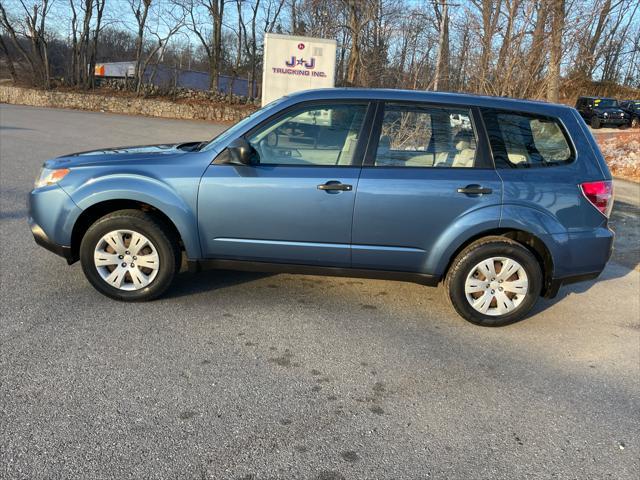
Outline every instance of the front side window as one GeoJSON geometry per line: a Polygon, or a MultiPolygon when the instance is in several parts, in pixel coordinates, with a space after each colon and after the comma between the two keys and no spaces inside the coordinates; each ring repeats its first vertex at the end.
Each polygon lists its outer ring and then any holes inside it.
{"type": "Polygon", "coordinates": [[[264,165],[350,166],[359,165],[360,159],[356,155],[356,149],[367,108],[367,103],[330,105],[306,105],[292,110],[260,127],[246,138],[257,153],[259,164],[264,165]]]}
{"type": "Polygon", "coordinates": [[[386,103],[374,165],[382,167],[474,167],[477,143],[469,111],[464,109],[386,103]]]}
{"type": "Polygon", "coordinates": [[[557,120],[549,117],[526,114],[520,114],[490,109],[483,109],[482,113],[484,118],[496,166],[500,168],[509,167],[523,168],[552,166],[567,163],[573,160],[573,153],[563,128],[557,120]]]}

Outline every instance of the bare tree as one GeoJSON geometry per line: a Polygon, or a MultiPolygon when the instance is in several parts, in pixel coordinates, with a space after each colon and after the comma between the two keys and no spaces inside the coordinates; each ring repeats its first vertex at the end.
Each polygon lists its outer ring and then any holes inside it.
{"type": "Polygon", "coordinates": [[[359,85],[358,71],[361,71],[361,36],[364,26],[370,19],[369,15],[370,13],[368,9],[369,5],[366,0],[341,0],[348,13],[346,29],[347,28],[351,39],[350,50],[345,80],[348,85],[359,85]]]}
{"type": "MultiPolygon", "coordinates": [[[[145,81],[145,75],[150,64],[157,66],[162,59],[165,49],[171,38],[185,26],[185,17],[182,11],[176,13],[172,7],[163,8],[164,4],[156,3],[152,4],[150,0],[142,0],[142,10],[138,9],[135,12],[138,19],[138,30],[136,44],[136,62],[135,85],[136,93],[141,94],[142,86],[145,81]]],[[[155,67],[151,76],[154,76],[157,69],[155,67]]]]}
{"type": "Polygon", "coordinates": [[[28,3],[24,0],[19,0],[21,14],[16,14],[15,18],[11,19],[4,6],[0,2],[0,22],[2,27],[10,36],[15,47],[27,62],[32,73],[32,82],[44,88],[49,88],[51,83],[50,67],[48,55],[48,41],[47,20],[53,3],[49,0],[38,0],[28,3]],[[19,37],[26,39],[29,46],[29,53],[20,41],[19,37]]]}
{"type": "Polygon", "coordinates": [[[490,62],[492,56],[493,42],[501,10],[502,0],[469,0],[480,11],[481,15],[482,34],[480,38],[481,46],[481,54],[479,60],[479,69],[476,78],[476,88],[478,92],[483,93],[488,91],[488,78],[490,62]]]}
{"type": "MultiPolygon", "coordinates": [[[[256,36],[256,24],[261,0],[255,0],[250,7],[250,11],[251,11],[249,23],[250,27],[250,33],[247,32],[246,22],[243,21],[242,14],[240,6],[238,7],[239,27],[244,33],[244,45],[245,53],[249,63],[248,88],[248,96],[252,98],[253,96],[253,87],[256,78],[257,58],[257,50],[258,42],[256,36]]],[[[240,41],[239,47],[239,51],[242,51],[242,46],[240,41]]]]}
{"type": "Polygon", "coordinates": [[[449,5],[448,0],[432,0],[433,8],[438,24],[439,35],[438,50],[438,55],[436,63],[436,68],[434,76],[434,90],[448,90],[449,86],[449,5]]]}
{"type": "Polygon", "coordinates": [[[14,63],[8,48],[5,43],[3,36],[4,32],[0,31],[0,49],[6,57],[7,67],[12,80],[15,83],[17,80],[17,74],[15,68],[14,63]]]}
{"type": "Polygon", "coordinates": [[[585,31],[586,35],[581,42],[573,71],[574,75],[578,76],[582,80],[591,77],[596,61],[596,48],[605,29],[612,7],[612,0],[603,0],[599,9],[598,15],[591,17],[591,22],[585,31]],[[595,21],[595,28],[593,23],[595,21]]]}
{"type": "Polygon", "coordinates": [[[552,4],[551,40],[550,57],[548,71],[548,76],[547,99],[552,102],[559,102],[560,75],[560,70],[562,58],[562,39],[564,27],[565,13],[565,0],[555,0],[552,4]]]}
{"type": "Polygon", "coordinates": [[[225,5],[230,0],[178,0],[178,4],[184,9],[184,13],[187,20],[187,27],[196,37],[199,41],[203,49],[206,53],[209,65],[210,81],[210,90],[215,92],[218,88],[218,78],[220,74],[223,48],[222,36],[225,5]]]}
{"type": "Polygon", "coordinates": [[[71,83],[86,88],[92,87],[94,83],[96,54],[98,46],[98,42],[106,0],[68,0],[71,13],[71,83]]]}
{"type": "Polygon", "coordinates": [[[142,56],[143,52],[144,36],[146,29],[149,10],[151,6],[152,0],[128,0],[137,24],[137,30],[136,45],[135,60],[134,81],[136,92],[139,92],[141,87],[144,75],[144,69],[142,68],[143,60],[142,56]]]}
{"type": "Polygon", "coordinates": [[[99,41],[103,18],[104,10],[106,4],[106,0],[95,0],[96,4],[96,20],[93,32],[93,37],[91,42],[91,46],[89,58],[88,75],[86,86],[90,86],[92,89],[95,85],[95,70],[97,55],[99,41]]]}
{"type": "Polygon", "coordinates": [[[216,91],[220,74],[246,79],[248,97],[253,96],[253,84],[259,82],[264,32],[290,33],[337,40],[336,83],[342,85],[449,90],[546,99],[553,101],[570,101],[579,93],[614,94],[619,85],[640,86],[640,3],[636,0],[135,0],[126,0],[126,9],[118,10],[120,3],[103,0],[0,0],[0,25],[4,33],[0,50],[4,65],[15,67],[8,75],[29,75],[33,84],[48,87],[52,74],[69,70],[71,83],[91,88],[96,61],[135,60],[135,86],[140,92],[147,67],[163,64],[170,67],[185,66],[210,72],[210,89],[216,91]],[[49,15],[53,1],[57,1],[56,15],[49,15]],[[179,44],[174,37],[180,31],[184,32],[179,44]],[[110,24],[108,19],[118,16],[117,21],[110,24]],[[184,20],[187,28],[179,29],[184,20]]]}

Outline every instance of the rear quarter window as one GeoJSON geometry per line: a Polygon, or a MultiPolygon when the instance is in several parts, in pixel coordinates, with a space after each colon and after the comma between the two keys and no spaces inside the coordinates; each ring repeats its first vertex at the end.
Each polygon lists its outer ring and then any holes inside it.
{"type": "Polygon", "coordinates": [[[497,168],[530,168],[556,166],[569,163],[574,160],[575,155],[565,130],[561,123],[556,118],[525,113],[517,113],[492,109],[482,109],[482,113],[492,150],[495,163],[497,168]]]}

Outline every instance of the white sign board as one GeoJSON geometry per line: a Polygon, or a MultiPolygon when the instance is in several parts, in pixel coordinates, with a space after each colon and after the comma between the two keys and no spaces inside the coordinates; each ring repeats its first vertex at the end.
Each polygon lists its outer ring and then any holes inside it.
{"type": "Polygon", "coordinates": [[[325,39],[265,33],[263,68],[262,95],[262,106],[292,92],[316,88],[330,88],[335,86],[336,41],[325,39]]]}

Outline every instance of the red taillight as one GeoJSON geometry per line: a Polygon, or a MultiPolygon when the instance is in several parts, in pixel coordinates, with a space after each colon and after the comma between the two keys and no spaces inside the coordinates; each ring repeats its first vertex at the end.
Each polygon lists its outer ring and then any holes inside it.
{"type": "Polygon", "coordinates": [[[613,206],[613,186],[611,181],[597,181],[593,182],[582,183],[580,186],[584,195],[591,203],[597,209],[606,216],[609,217],[613,206]]]}

